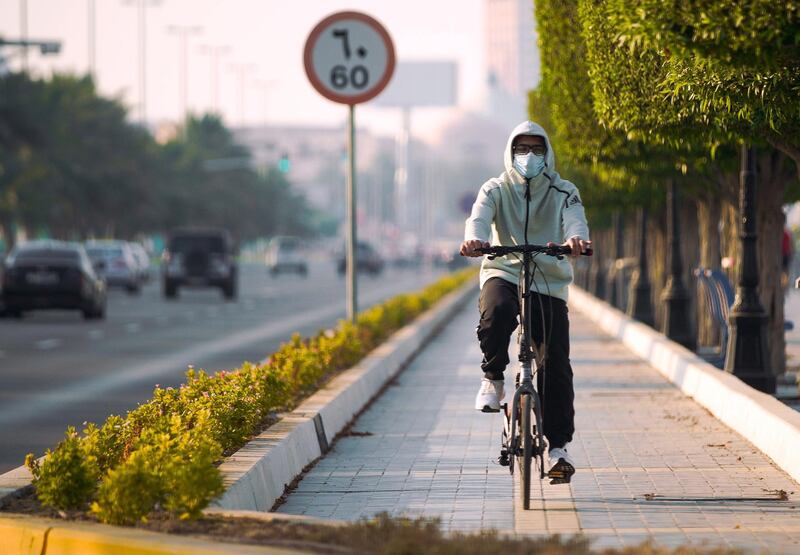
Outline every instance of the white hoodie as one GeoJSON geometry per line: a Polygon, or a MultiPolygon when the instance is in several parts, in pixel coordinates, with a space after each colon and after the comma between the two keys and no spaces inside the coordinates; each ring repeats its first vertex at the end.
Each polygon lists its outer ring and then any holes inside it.
{"type": "MultiPolygon", "coordinates": [[[[503,157],[506,171],[482,185],[465,226],[465,240],[478,240],[506,246],[525,244],[526,179],[514,169],[512,147],[514,139],[520,135],[543,136],[547,147],[545,168],[540,175],[530,180],[530,208],[526,243],[543,245],[552,241],[560,244],[575,236],[589,240],[589,230],[577,186],[561,178],[555,170],[555,157],[548,136],[541,126],[528,120],[517,126],[509,137],[503,157]]],[[[535,272],[533,290],[565,300],[568,296],[568,286],[573,280],[572,266],[567,257],[561,260],[551,256],[539,255],[534,259],[539,271],[535,272]]],[[[522,263],[514,255],[490,259],[484,257],[481,267],[480,286],[494,276],[518,284],[522,263]]]]}

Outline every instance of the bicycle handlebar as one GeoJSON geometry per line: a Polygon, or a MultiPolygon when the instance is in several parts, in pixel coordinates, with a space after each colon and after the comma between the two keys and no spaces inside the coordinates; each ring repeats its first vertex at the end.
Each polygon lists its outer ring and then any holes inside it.
{"type": "MultiPolygon", "coordinates": [[[[571,247],[559,245],[550,246],[542,245],[517,245],[515,246],[492,246],[488,248],[477,248],[475,251],[488,256],[491,260],[498,256],[503,256],[508,254],[517,253],[521,254],[527,252],[544,254],[550,256],[560,257],[564,255],[570,255],[572,251],[571,247]]],[[[593,256],[593,249],[590,247],[580,254],[586,256],[593,256]]]]}

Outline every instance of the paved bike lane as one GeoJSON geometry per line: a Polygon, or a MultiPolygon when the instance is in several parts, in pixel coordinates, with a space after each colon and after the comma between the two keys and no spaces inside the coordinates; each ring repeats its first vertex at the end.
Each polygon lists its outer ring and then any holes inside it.
{"type": "Polygon", "coordinates": [[[760,452],[665,380],[659,373],[632,355],[622,344],[606,336],[571,306],[572,363],[575,374],[577,432],[570,449],[577,461],[577,471],[570,486],[533,482],[531,510],[523,511],[516,496],[517,480],[495,462],[499,451],[501,417],[478,412],[471,408],[480,378],[480,353],[475,339],[476,303],[471,301],[355,423],[349,436],[340,438],[332,450],[311,469],[278,512],[354,521],[385,511],[393,515],[439,517],[444,529],[469,531],[490,528],[517,534],[586,534],[596,547],[634,545],[650,537],[665,546],[704,542],[757,551],[800,553],[800,486],[760,452]]]}

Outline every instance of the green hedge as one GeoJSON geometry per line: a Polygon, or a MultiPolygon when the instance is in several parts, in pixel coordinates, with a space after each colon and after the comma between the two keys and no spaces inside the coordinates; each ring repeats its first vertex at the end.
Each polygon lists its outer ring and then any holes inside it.
{"type": "Polygon", "coordinates": [[[474,277],[476,270],[469,268],[441,279],[418,293],[399,295],[358,315],[356,324],[341,320],[335,329],[323,331],[313,338],[303,340],[297,333],[262,365],[247,363],[237,370],[210,375],[190,367],[186,374],[186,383],[176,389],[155,387],[152,399],[122,417],[112,414],[101,427],[89,423],[80,436],[73,427],[67,430],[65,439],[39,463],[29,453],[25,462],[32,472],[36,495],[43,505],[62,510],[89,510],[105,523],[129,524],[145,520],[152,511],[166,511],[181,519],[197,517],[212,500],[223,492],[222,478],[216,464],[222,457],[243,445],[275,411],[289,410],[334,374],[352,366],[399,328],[408,323],[442,297],[474,277]]]}

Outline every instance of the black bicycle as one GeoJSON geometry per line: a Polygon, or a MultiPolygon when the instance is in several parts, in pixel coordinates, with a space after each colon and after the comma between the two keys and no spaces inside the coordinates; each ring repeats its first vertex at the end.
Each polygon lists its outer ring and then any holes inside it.
{"type": "MultiPolygon", "coordinates": [[[[543,435],[542,404],[533,379],[537,372],[543,372],[545,358],[534,343],[531,330],[533,272],[529,269],[533,263],[535,269],[535,257],[541,255],[553,256],[560,259],[572,253],[571,248],[559,245],[547,246],[526,244],[515,246],[493,246],[475,250],[493,259],[498,256],[522,256],[522,268],[519,291],[520,301],[520,331],[518,335],[520,371],[516,376],[515,384],[516,388],[510,407],[507,403],[503,404],[504,424],[499,462],[502,466],[508,466],[512,476],[515,468],[514,459],[519,467],[521,501],[525,510],[529,509],[532,465],[534,460],[539,468],[540,480],[548,476],[555,483],[565,483],[565,476],[549,475],[545,473],[544,459],[546,444],[543,435]]],[[[590,256],[594,253],[591,248],[581,254],[590,256]]],[[[547,340],[545,332],[544,343],[546,349],[547,340]]]]}

